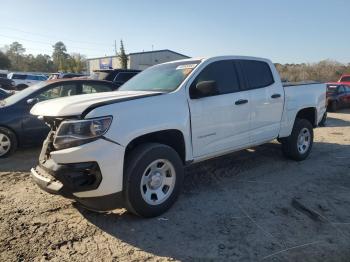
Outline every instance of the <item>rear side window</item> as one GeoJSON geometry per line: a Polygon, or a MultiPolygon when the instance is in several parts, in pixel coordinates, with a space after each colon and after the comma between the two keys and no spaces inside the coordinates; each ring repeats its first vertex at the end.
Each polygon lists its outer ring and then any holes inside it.
{"type": "Polygon", "coordinates": [[[266,87],[274,83],[273,75],[269,66],[266,62],[250,60],[240,60],[240,64],[247,80],[249,89],[253,89],[266,87]]]}
{"type": "Polygon", "coordinates": [[[239,82],[238,78],[233,61],[229,60],[220,61],[214,62],[205,67],[196,78],[192,84],[191,89],[195,87],[199,82],[206,81],[215,81],[219,90],[220,94],[224,94],[231,93],[239,91],[239,82]]]}

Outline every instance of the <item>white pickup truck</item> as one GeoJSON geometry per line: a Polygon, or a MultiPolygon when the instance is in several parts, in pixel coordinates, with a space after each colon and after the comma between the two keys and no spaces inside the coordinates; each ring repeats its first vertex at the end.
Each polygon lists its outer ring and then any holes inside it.
{"type": "Polygon", "coordinates": [[[62,98],[39,103],[32,108],[31,113],[40,117],[51,127],[51,131],[44,143],[38,166],[31,170],[33,179],[45,191],[74,199],[90,210],[103,211],[124,207],[135,214],[145,217],[157,216],[164,212],[173,204],[181,190],[185,165],[265,143],[275,139],[281,142],[283,151],[286,156],[298,161],[305,159],[310,153],[313,143],[313,128],[319,124],[326,110],[326,86],[322,84],[314,84],[284,87],[272,62],[266,59],[236,56],[223,56],[219,57],[181,60],[157,65],[142,72],[123,85],[118,91],[62,98]]]}

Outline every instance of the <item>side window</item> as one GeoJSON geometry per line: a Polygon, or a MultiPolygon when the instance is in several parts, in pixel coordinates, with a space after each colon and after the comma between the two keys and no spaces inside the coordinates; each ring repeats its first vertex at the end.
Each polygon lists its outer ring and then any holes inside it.
{"type": "Polygon", "coordinates": [[[129,80],[135,75],[137,74],[134,73],[120,73],[115,77],[114,81],[117,82],[125,82],[129,80]]]}
{"type": "Polygon", "coordinates": [[[27,76],[28,75],[17,74],[13,74],[12,77],[12,79],[25,80],[27,76]]]}
{"type": "Polygon", "coordinates": [[[350,86],[345,86],[345,89],[347,93],[350,93],[350,86]]]}
{"type": "Polygon", "coordinates": [[[56,86],[49,89],[39,94],[36,98],[40,99],[38,100],[41,101],[49,100],[51,99],[63,97],[76,95],[78,94],[77,90],[77,86],[74,84],[65,84],[57,86],[56,86]]]}
{"type": "Polygon", "coordinates": [[[87,94],[94,93],[105,92],[112,91],[112,88],[110,86],[96,83],[86,83],[82,84],[82,94],[87,94]]]}
{"type": "Polygon", "coordinates": [[[206,81],[215,81],[218,88],[220,94],[224,94],[231,93],[239,91],[239,82],[236,70],[233,61],[229,60],[220,61],[214,62],[206,66],[200,73],[193,82],[190,89],[194,90],[196,86],[199,82],[206,81]]]}
{"type": "Polygon", "coordinates": [[[271,70],[269,66],[266,62],[250,60],[240,60],[240,64],[245,75],[249,86],[248,87],[249,89],[253,89],[266,87],[273,84],[274,82],[273,76],[271,70]]]}

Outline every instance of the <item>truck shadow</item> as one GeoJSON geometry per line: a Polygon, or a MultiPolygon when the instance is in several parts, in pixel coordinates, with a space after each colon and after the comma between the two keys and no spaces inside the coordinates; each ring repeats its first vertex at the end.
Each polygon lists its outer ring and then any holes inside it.
{"type": "MultiPolygon", "coordinates": [[[[263,224],[271,224],[265,230],[285,238],[283,232],[275,231],[277,227],[290,227],[284,224],[286,220],[302,232],[314,233],[308,219],[297,213],[288,218],[271,209],[271,202],[283,208],[297,194],[304,195],[302,191],[309,192],[307,185],[314,190],[315,185],[308,182],[304,189],[298,188],[298,192],[290,192],[289,184],[295,183],[295,177],[291,180],[282,180],[287,170],[292,169],[297,173],[316,163],[323,163],[338,153],[343,157],[350,156],[349,146],[318,142],[314,143],[314,150],[309,159],[303,162],[294,162],[283,157],[278,143],[274,142],[265,145],[242,151],[187,167],[183,191],[177,203],[161,217],[148,219],[142,219],[130,214],[124,210],[119,210],[115,212],[100,214],[88,211],[76,205],[77,209],[86,219],[106,233],[132,246],[155,255],[182,260],[218,259],[222,260],[243,259],[254,261],[259,260],[263,257],[280,250],[278,240],[269,238],[256,226],[252,222],[236,203],[243,203],[250,212],[253,207],[257,210],[252,219],[263,218],[263,224]],[[249,199],[255,192],[266,200],[258,204],[256,198],[249,199]],[[277,222],[269,222],[274,216],[277,222]],[[272,182],[272,179],[281,180],[272,182]]],[[[308,242],[310,235],[300,233],[299,238],[292,241],[308,242]]],[[[305,172],[298,178],[311,180],[313,172],[305,172]]],[[[350,178],[346,181],[338,182],[350,187],[350,178]]],[[[328,231],[324,234],[329,237],[333,234],[328,231]]],[[[350,219],[350,210],[347,214],[347,219],[350,219]]]]}
{"type": "Polygon", "coordinates": [[[328,116],[327,118],[326,127],[344,127],[349,126],[350,128],[350,121],[342,120],[344,119],[335,118],[331,116],[328,116]]]}

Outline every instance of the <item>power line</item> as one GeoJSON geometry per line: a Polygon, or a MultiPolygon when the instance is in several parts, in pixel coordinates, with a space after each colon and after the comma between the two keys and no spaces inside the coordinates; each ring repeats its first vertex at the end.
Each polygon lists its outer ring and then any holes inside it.
{"type": "MultiPolygon", "coordinates": [[[[34,40],[18,37],[11,36],[0,34],[0,36],[10,39],[14,39],[22,41],[26,41],[36,43],[48,45],[51,45],[52,47],[52,43],[41,41],[34,40]]],[[[78,47],[74,46],[73,46],[68,46],[71,48],[77,49],[84,50],[99,51],[100,53],[101,49],[91,48],[78,47]]]]}
{"type": "MultiPolygon", "coordinates": [[[[32,32],[26,31],[11,27],[7,27],[1,26],[0,27],[1,28],[14,31],[20,32],[28,34],[36,35],[45,38],[49,38],[58,37],[53,35],[49,36],[49,35],[40,34],[32,32]]],[[[106,46],[106,44],[101,42],[100,43],[94,42],[81,41],[73,40],[65,38],[61,38],[63,42],[64,41],[80,43],[89,44],[95,45],[106,46]]]]}

